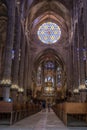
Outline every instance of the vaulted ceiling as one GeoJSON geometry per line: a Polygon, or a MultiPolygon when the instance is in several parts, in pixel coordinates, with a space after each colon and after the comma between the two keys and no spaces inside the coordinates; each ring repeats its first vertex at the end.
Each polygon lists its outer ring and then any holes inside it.
{"type": "MultiPolygon", "coordinates": [[[[22,0],[21,2],[22,6],[21,11],[21,17],[22,23],[25,23],[25,30],[27,41],[30,46],[30,52],[29,52],[32,57],[34,63],[39,63],[35,61],[37,60],[38,62],[41,58],[42,60],[41,56],[45,55],[46,58],[47,53],[44,53],[47,51],[53,55],[54,59],[59,61],[58,62],[62,61],[61,64],[63,63],[67,64],[67,54],[69,47],[69,46],[71,43],[69,41],[71,34],[71,28],[72,14],[72,10],[73,0],[22,0]],[[58,24],[61,30],[61,36],[59,40],[55,43],[50,45],[49,43],[48,45],[41,42],[38,37],[37,33],[39,26],[46,22],[48,22],[50,21],[55,23],[58,24]],[[52,54],[51,52],[50,50],[52,50],[52,54]],[[59,59],[61,59],[61,60],[57,60],[59,59]]],[[[5,40],[4,42],[6,36],[6,32],[7,16],[7,10],[6,6],[8,6],[8,0],[2,0],[0,3],[0,27],[0,34],[1,32],[0,39],[1,43],[5,43],[5,40]],[[3,3],[4,1],[5,5],[3,3]],[[4,26],[1,25],[3,24],[4,26]]],[[[17,0],[17,4],[20,4],[20,0],[17,0]]]]}
{"type": "MultiPolygon", "coordinates": [[[[41,56],[44,57],[41,55],[45,55],[46,58],[47,53],[45,53],[46,51],[46,49],[49,53],[52,49],[55,53],[51,53],[51,55],[55,55],[53,57],[56,57],[56,55],[54,54],[57,53],[57,59],[55,58],[55,60],[60,59],[61,59],[62,63],[67,63],[67,58],[68,47],[70,43],[69,40],[71,32],[72,11],[72,7],[73,1],[71,0],[63,0],[65,1],[59,0],[33,0],[31,3],[30,8],[26,9],[26,15],[25,13],[26,19],[26,28],[27,36],[29,40],[30,44],[29,42],[31,48],[30,51],[33,56],[33,59],[36,64],[36,58],[37,60],[37,61],[41,59],[42,59],[41,56]],[[56,23],[60,27],[61,31],[61,36],[59,40],[54,44],[48,44],[48,45],[41,42],[38,37],[37,33],[39,26],[46,22],[50,22],[48,21],[56,23]],[[38,56],[38,59],[37,58],[38,56]]],[[[59,60],[57,61],[60,62],[59,60]]]]}
{"type": "Polygon", "coordinates": [[[6,35],[7,23],[7,9],[4,3],[0,2],[0,46],[4,46],[3,42],[4,44],[6,39],[6,35]]]}

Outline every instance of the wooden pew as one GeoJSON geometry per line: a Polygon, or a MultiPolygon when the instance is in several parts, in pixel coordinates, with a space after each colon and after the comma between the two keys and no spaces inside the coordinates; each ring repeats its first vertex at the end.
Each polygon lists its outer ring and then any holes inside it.
{"type": "MultiPolygon", "coordinates": [[[[12,102],[10,103],[10,102],[0,101],[0,120],[1,120],[0,122],[0,125],[2,123],[1,121],[2,121],[2,119],[4,117],[4,121],[7,118],[7,116],[9,116],[9,124],[11,125],[13,122],[14,121],[14,109],[13,109],[13,103],[12,102]]],[[[4,123],[4,122],[3,123],[4,123]]]]}
{"type": "Polygon", "coordinates": [[[61,103],[57,104],[54,106],[53,107],[54,112],[56,113],[59,118],[63,121],[65,125],[70,126],[87,126],[87,103],[72,102],[64,102],[66,103],[61,103]]]}
{"type": "Polygon", "coordinates": [[[40,111],[39,108],[40,107],[34,104],[29,104],[31,103],[27,104],[21,104],[17,102],[10,102],[0,101],[0,121],[1,119],[0,124],[8,124],[9,122],[10,125],[26,117],[36,113],[40,111]],[[2,123],[2,117],[4,119],[2,123]]]}
{"type": "MultiPolygon", "coordinates": [[[[83,121],[82,117],[83,118],[84,116],[85,125],[87,125],[87,103],[80,103],[76,102],[78,103],[72,103],[74,102],[68,103],[69,102],[63,104],[63,120],[64,124],[69,125],[69,120],[70,118],[69,117],[75,118],[75,119],[83,121]]],[[[73,126],[77,125],[75,124],[77,123],[73,124],[73,126]]],[[[71,120],[71,122],[72,122],[72,121],[71,120]]]]}

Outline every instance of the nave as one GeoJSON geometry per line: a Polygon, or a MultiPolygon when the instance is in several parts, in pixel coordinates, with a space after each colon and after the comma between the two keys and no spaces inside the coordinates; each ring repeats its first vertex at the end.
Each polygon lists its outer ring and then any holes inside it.
{"type": "Polygon", "coordinates": [[[27,130],[76,130],[82,130],[87,129],[87,4],[87,0],[0,0],[0,124],[10,118],[10,125],[0,125],[0,130],[27,130]],[[53,111],[49,112],[40,112],[43,102],[45,107],[52,106],[54,113],[53,111]],[[65,127],[70,125],[76,126],[86,126],[82,128],[77,127],[65,127]],[[60,119],[66,124],[66,126],[62,123],[60,119]],[[57,114],[55,116],[54,112],[57,114]],[[57,116],[60,118],[58,120],[57,116]],[[33,114],[38,113],[35,115],[33,114]]]}
{"type": "Polygon", "coordinates": [[[36,114],[22,120],[18,122],[13,125],[9,126],[10,125],[0,125],[0,130],[87,130],[87,127],[66,127],[62,122],[56,115],[52,110],[49,112],[48,111],[46,108],[46,112],[42,111],[36,114]]]}

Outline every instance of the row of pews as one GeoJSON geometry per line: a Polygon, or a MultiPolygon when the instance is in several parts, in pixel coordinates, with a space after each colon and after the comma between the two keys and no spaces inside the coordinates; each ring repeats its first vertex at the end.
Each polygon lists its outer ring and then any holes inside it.
{"type": "Polygon", "coordinates": [[[87,126],[87,103],[72,102],[63,102],[65,103],[60,103],[53,106],[53,109],[57,116],[63,121],[65,125],[70,126],[87,126]]]}
{"type": "Polygon", "coordinates": [[[32,104],[34,103],[29,104],[31,103],[23,104],[10,102],[0,101],[0,124],[10,124],[11,125],[16,122],[26,117],[36,113],[40,111],[41,110],[41,106],[38,104],[32,104]]]}

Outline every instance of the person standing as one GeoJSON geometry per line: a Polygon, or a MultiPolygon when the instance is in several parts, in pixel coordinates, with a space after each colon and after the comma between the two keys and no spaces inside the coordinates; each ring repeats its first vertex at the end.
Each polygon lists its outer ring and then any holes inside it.
{"type": "Polygon", "coordinates": [[[45,111],[46,109],[46,102],[44,101],[42,101],[42,110],[45,111]]]}
{"type": "Polygon", "coordinates": [[[51,105],[52,104],[48,103],[48,112],[50,112],[51,105]]]}

